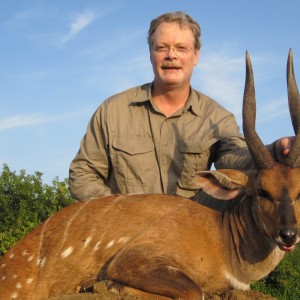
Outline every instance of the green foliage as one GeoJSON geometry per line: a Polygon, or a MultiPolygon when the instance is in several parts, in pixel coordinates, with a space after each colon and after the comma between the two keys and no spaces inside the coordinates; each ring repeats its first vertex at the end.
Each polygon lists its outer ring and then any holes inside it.
{"type": "Polygon", "coordinates": [[[19,174],[10,170],[8,166],[4,164],[2,170],[0,177],[0,256],[4,253],[18,240],[44,220],[63,207],[68,205],[73,202],[70,193],[68,189],[67,180],[61,181],[56,178],[52,181],[52,185],[43,184],[42,179],[42,173],[36,171],[34,175],[27,175],[23,169],[19,174]]]}
{"type": "Polygon", "coordinates": [[[300,246],[297,246],[295,250],[290,253],[288,253],[274,271],[270,273],[267,277],[257,282],[250,287],[253,289],[259,291],[263,293],[271,295],[276,298],[280,300],[296,300],[300,299],[300,287],[299,283],[300,277],[300,246]]]}

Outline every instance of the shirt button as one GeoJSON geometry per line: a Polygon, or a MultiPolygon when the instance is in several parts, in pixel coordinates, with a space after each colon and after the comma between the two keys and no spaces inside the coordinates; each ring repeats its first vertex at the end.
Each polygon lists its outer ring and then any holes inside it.
{"type": "Polygon", "coordinates": [[[165,141],[163,144],[163,147],[166,147],[167,145],[167,143],[165,141]]]}
{"type": "Polygon", "coordinates": [[[165,169],[163,171],[165,175],[167,172],[167,170],[165,169]]]}

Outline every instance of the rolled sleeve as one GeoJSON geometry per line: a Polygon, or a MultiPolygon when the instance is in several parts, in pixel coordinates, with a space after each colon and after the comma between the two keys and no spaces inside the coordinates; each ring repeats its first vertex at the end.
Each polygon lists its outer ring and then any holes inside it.
{"type": "Polygon", "coordinates": [[[240,132],[234,116],[231,113],[224,121],[222,125],[222,131],[220,135],[220,139],[215,146],[216,151],[214,160],[214,164],[217,169],[228,169],[228,168],[241,170],[252,169],[254,168],[254,166],[244,138],[240,132]]]}
{"type": "Polygon", "coordinates": [[[106,121],[102,113],[102,107],[100,106],[91,119],[88,126],[87,131],[81,142],[79,151],[71,163],[69,171],[69,186],[73,198],[77,200],[87,200],[106,195],[111,194],[111,190],[106,183],[108,179],[109,167],[109,162],[107,148],[105,144],[106,138],[103,128],[105,128],[102,123],[106,121]]]}

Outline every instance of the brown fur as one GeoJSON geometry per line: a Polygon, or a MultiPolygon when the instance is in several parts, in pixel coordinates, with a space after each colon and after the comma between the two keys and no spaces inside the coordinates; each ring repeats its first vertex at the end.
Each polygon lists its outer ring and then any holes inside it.
{"type": "MultiPolygon", "coordinates": [[[[283,245],[278,242],[281,228],[286,227],[299,229],[300,215],[299,185],[300,171],[277,164],[273,170],[265,170],[248,180],[244,190],[256,195],[258,186],[269,191],[273,200],[247,197],[230,212],[221,213],[184,198],[168,195],[112,195],[87,202],[77,203],[61,210],[32,231],[7,252],[0,261],[0,287],[2,299],[39,299],[66,294],[75,291],[76,287],[88,288],[98,281],[107,279],[150,293],[178,299],[201,299],[203,292],[223,291],[232,288],[246,289],[253,282],[267,275],[279,262],[284,256],[283,245]],[[291,200],[284,199],[285,211],[294,216],[292,224],[283,224],[280,206],[282,190],[286,190],[291,200]],[[283,172],[286,176],[278,177],[278,172],[283,172]]],[[[199,188],[210,179],[206,172],[204,177],[200,173],[195,177],[199,188]]],[[[238,171],[223,171],[227,178],[239,176],[244,178],[246,174],[238,171]]],[[[226,193],[230,191],[219,186],[219,192],[226,193]]],[[[300,241],[298,234],[293,243],[300,241]]],[[[218,175],[222,176],[222,170],[218,170],[218,175]]],[[[211,176],[215,185],[215,176],[211,176]]]]}

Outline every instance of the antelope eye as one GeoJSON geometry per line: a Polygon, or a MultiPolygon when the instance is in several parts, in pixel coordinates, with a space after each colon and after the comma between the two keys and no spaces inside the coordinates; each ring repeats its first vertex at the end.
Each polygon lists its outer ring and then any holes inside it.
{"type": "Polygon", "coordinates": [[[272,196],[266,191],[262,189],[258,189],[258,195],[261,197],[265,198],[269,200],[272,200],[272,196]]]}

